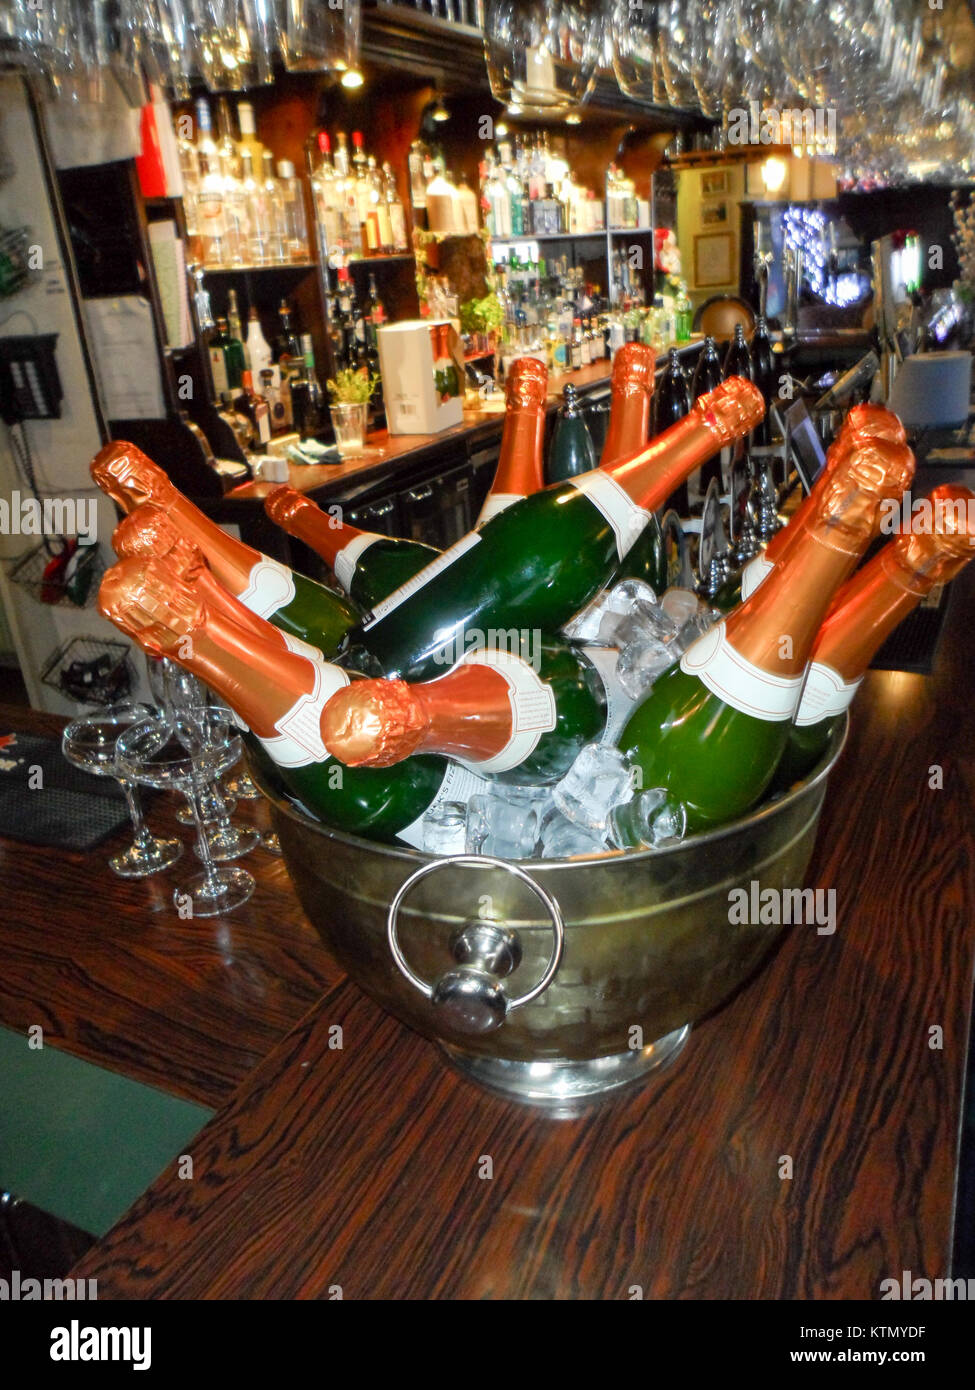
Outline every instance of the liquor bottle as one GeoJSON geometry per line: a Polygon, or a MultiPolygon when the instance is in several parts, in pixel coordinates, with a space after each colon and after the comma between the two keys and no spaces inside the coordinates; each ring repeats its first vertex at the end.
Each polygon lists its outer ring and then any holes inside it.
{"type": "Polygon", "coordinates": [[[236,332],[232,329],[229,313],[227,320],[218,320],[224,342],[222,346],[225,360],[228,388],[233,391],[241,387],[244,372],[247,368],[247,364],[244,345],[240,336],[240,320],[236,305],[236,297],[232,289],[229,293],[234,296],[230,311],[236,321],[236,332]]]}
{"type": "MultiPolygon", "coordinates": [[[[643,450],[648,440],[652,398],[655,380],[655,355],[652,348],[642,343],[623,344],[617,352],[612,366],[610,416],[599,467],[605,469],[643,450]]],[[[666,589],[666,558],[659,518],[651,512],[649,522],[613,573],[608,583],[610,587],[628,578],[639,578],[648,583],[659,597],[666,589]]]]}
{"type": "Polygon", "coordinates": [[[254,389],[252,373],[245,369],[241,376],[241,383],[239,393],[234,401],[235,407],[248,417],[254,426],[255,438],[254,450],[260,453],[266,452],[267,446],[271,438],[271,428],[270,407],[265,397],[254,389]]]}
{"type": "Polygon", "coordinates": [[[495,476],[476,523],[476,529],[517,501],[544,487],[543,451],[548,374],[544,364],[534,357],[517,358],[509,370],[505,386],[506,404],[502,439],[495,476]]]}
{"type": "Polygon", "coordinates": [[[406,252],[408,248],[407,226],[404,206],[399,194],[394,174],[391,165],[384,161],[382,168],[384,183],[384,192],[391,228],[393,249],[396,254],[406,252]]]}
{"type": "Polygon", "coordinates": [[[740,323],[735,326],[734,335],[728,346],[724,357],[722,370],[725,379],[734,376],[754,381],[754,367],[750,350],[744,336],[744,327],[740,323]]]}
{"type": "MultiPolygon", "coordinates": [[[[182,581],[176,567],[164,559],[124,559],[105,573],[99,595],[100,612],[153,656],[166,656],[190,670],[235,711],[275,767],[279,783],[306,810],[333,828],[391,842],[408,829],[434,804],[451,780],[443,760],[430,756],[413,758],[393,769],[345,769],[328,755],[321,737],[322,712],[329,698],[349,683],[350,675],[334,664],[301,653],[283,650],[277,641],[262,638],[210,606],[195,584],[182,581]]],[[[466,776],[476,790],[481,780],[466,776]]]]}
{"type": "Polygon", "coordinates": [[[401,680],[357,680],[335,695],[326,709],[321,732],[328,751],[350,767],[390,767],[423,752],[451,757],[474,772],[521,785],[542,785],[562,779],[585,744],[599,740],[606,727],[607,699],[601,675],[585,650],[559,638],[544,637],[535,644],[531,660],[512,650],[480,649],[469,651],[453,669],[433,681],[411,684],[401,680]]]}
{"type": "Polygon", "coordinates": [[[221,393],[220,409],[218,413],[232,431],[241,449],[245,453],[252,450],[254,446],[255,438],[253,426],[248,417],[235,409],[232,396],[230,390],[226,390],[221,393]]]}
{"type": "MultiPolygon", "coordinates": [[[[740,581],[742,600],[749,598],[781,559],[792,540],[799,532],[806,517],[813,513],[835,470],[849,461],[856,442],[873,438],[897,444],[906,443],[906,433],[898,417],[881,405],[867,404],[855,407],[848,413],[839,433],[827,453],[826,462],[812,489],[796,510],[789,524],[772,536],[763,553],[755,556],[742,571],[740,581]]],[[[907,487],[913,476],[913,462],[910,471],[903,479],[900,491],[907,487]]]]}
{"type": "Polygon", "coordinates": [[[327,410],[325,397],[318,379],[314,354],[314,348],[311,334],[301,334],[301,344],[304,370],[303,374],[307,387],[305,426],[307,433],[315,434],[321,431],[327,416],[327,410]],[[308,427],[314,421],[313,428],[308,427]]]}
{"type": "Polygon", "coordinates": [[[303,192],[300,181],[296,176],[294,164],[286,159],[277,164],[277,186],[280,191],[283,227],[283,245],[281,259],[285,261],[298,262],[307,260],[309,255],[307,225],[303,192]]]}
{"type": "Polygon", "coordinates": [[[359,606],[368,607],[379,602],[436,559],[439,553],[435,548],[414,540],[397,538],[362,530],[321,509],[311,499],[284,483],[271,490],[264,502],[265,513],[283,530],[308,545],[332,570],[339,585],[359,606]]]}
{"type": "Polygon", "coordinates": [[[318,134],[319,164],[311,180],[312,194],[317,220],[324,233],[325,248],[329,267],[336,268],[343,262],[344,246],[344,228],[341,195],[337,182],[337,175],[332,163],[330,136],[324,130],[318,134]]]}
{"type": "Polygon", "coordinates": [[[245,239],[244,260],[253,265],[267,265],[272,259],[271,247],[272,231],[269,210],[259,170],[254,170],[250,148],[245,148],[241,155],[241,175],[240,188],[245,209],[242,222],[245,239]]]}
{"type": "MultiPolygon", "coordinates": [[[[691,397],[690,386],[682,365],[679,352],[676,348],[669,348],[668,363],[653,397],[653,419],[652,432],[655,437],[687,415],[691,407],[691,397]]],[[[689,514],[690,508],[687,484],[684,480],[667,501],[665,507],[675,509],[680,517],[685,517],[689,514]]]]}
{"type": "Polygon", "coordinates": [[[503,625],[556,631],[596,595],[648,522],[649,512],[659,506],[681,479],[724,442],[748,430],[762,416],[761,396],[751,383],[731,381],[697,403],[689,415],[637,455],[618,464],[552,486],[514,503],[459,541],[432,564],[373,609],[349,637],[350,656],[367,668],[365,674],[418,680],[433,674],[447,652],[462,639],[465,650],[471,646],[470,634],[503,625]]]}
{"type": "MultiPolygon", "coordinates": [[[[750,346],[753,365],[755,383],[762,392],[767,411],[777,394],[777,375],[773,351],[766,320],[760,316],[757,322],[750,346]]],[[[755,433],[755,443],[764,446],[771,444],[771,426],[768,414],[755,433]]]]}
{"type": "Polygon", "coordinates": [[[250,102],[238,102],[237,113],[240,136],[238,148],[240,154],[249,153],[252,161],[252,166],[255,171],[262,169],[264,147],[256,136],[256,127],[253,107],[250,102]]]}
{"type": "Polygon", "coordinates": [[[276,627],[319,648],[327,657],[335,654],[346,634],[359,618],[356,608],[346,597],[299,574],[226,533],[178,491],[163,470],[132,444],[116,441],[103,447],[91,464],[92,478],[105,493],[127,513],[150,501],[165,509],[186,539],[198,545],[220,583],[254,613],[273,622],[276,627]]]}
{"type": "Polygon", "coordinates": [[[270,367],[272,358],[271,348],[264,337],[257,309],[253,305],[249,311],[246,346],[250,369],[259,380],[263,371],[270,367]]]}
{"type": "MultiPolygon", "coordinates": [[[[287,261],[286,243],[287,239],[287,224],[285,206],[285,191],[280,180],[275,176],[273,154],[265,149],[261,171],[255,170],[255,177],[260,173],[260,189],[267,226],[267,248],[268,258],[271,263],[282,264],[287,261]]],[[[304,214],[302,205],[302,219],[304,214]]]]}
{"type": "MultiPolygon", "coordinates": [[[[871,539],[889,471],[903,471],[906,447],[869,441],[844,475],[835,477],[780,564],[758,592],[701,637],[654,684],[646,700],[632,714],[617,743],[636,765],[644,788],[661,787],[686,809],[688,830],[693,833],[728,821],[748,811],[769,785],[786,745],[790,723],[796,710],[810,651],[836,588],[848,577],[871,539]]],[[[617,818],[616,837],[621,844],[633,843],[634,828],[623,807],[617,818]]]]}
{"type": "Polygon", "coordinates": [[[220,397],[230,389],[230,384],[225,351],[228,337],[226,320],[218,317],[214,332],[208,341],[207,348],[215,396],[220,397]]]}
{"type": "Polygon", "coordinates": [[[282,299],[278,311],[281,324],[281,331],[278,341],[278,360],[284,370],[292,361],[297,364],[303,357],[298,333],[292,321],[292,310],[286,299],[282,299]]]}
{"type": "Polygon", "coordinates": [[[784,787],[807,774],[824,755],[835,727],[853,699],[874,656],[886,638],[935,586],[950,582],[975,555],[975,493],[961,486],[946,484],[935,487],[930,494],[932,529],[896,535],[839,590],[816,638],[794,722],[775,781],[784,787]]]}
{"type": "Polygon", "coordinates": [[[559,409],[550,445],[545,473],[545,482],[549,484],[567,479],[596,469],[595,451],[588,427],[579,404],[576,388],[570,383],[565,386],[563,392],[563,404],[559,409]]]}

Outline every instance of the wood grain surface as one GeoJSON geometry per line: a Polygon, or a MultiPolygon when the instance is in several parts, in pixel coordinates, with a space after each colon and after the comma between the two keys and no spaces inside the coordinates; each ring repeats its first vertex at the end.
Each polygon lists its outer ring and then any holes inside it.
{"type": "Polygon", "coordinates": [[[970,633],[975,604],[975,574],[960,580],[933,678],[871,672],[856,703],[851,743],[832,779],[809,883],[836,893],[837,931],[793,928],[770,963],[729,1005],[696,1028],[673,1068],[582,1118],[558,1121],[487,1095],[449,1071],[434,1048],[379,1011],[349,980],[336,985],[262,1062],[192,1145],[194,1180],[166,1172],[73,1272],[98,1279],[102,1298],[329,1298],[339,1286],[345,1298],[627,1298],[638,1285],[646,1298],[877,1298],[884,1277],[949,1275],[953,1198],[975,949],[975,708],[970,633]],[[342,1050],[329,1046],[336,1023],[344,1030],[342,1050]]]}
{"type": "MultiPolygon", "coordinates": [[[[190,829],[175,821],[176,798],[166,793],[151,800],[148,821],[153,832],[182,837],[186,849],[180,861],[166,872],[141,880],[123,880],[112,874],[106,861],[130,839],[127,829],[87,855],[0,840],[0,881],[4,889],[0,918],[0,1024],[19,1030],[40,1023],[47,1043],[202,1104],[221,1106],[239,1083],[343,972],[329,957],[297,903],[283,861],[259,848],[239,862],[257,878],[253,899],[226,919],[180,920],[172,902],[173,888],[199,871],[190,829]]],[[[59,737],[64,721],[27,710],[0,706],[0,732],[27,731],[59,737]]],[[[242,823],[270,824],[264,802],[240,802],[234,818],[242,823]]]]}

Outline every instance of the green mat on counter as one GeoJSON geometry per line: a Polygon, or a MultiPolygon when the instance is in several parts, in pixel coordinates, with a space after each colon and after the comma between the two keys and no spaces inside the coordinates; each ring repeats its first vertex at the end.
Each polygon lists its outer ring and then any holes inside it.
{"type": "Polygon", "coordinates": [[[49,1047],[29,1048],[26,1034],[0,1027],[0,1188],[98,1237],[111,1227],[214,1114],[211,1109],[180,1099],[49,1047]]]}

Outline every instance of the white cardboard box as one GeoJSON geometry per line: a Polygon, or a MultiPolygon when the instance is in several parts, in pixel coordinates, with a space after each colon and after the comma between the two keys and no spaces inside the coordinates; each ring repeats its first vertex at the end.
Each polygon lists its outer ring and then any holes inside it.
{"type": "Polygon", "coordinates": [[[449,337],[451,352],[461,384],[461,395],[441,401],[434,380],[434,357],[430,328],[449,321],[426,319],[383,325],[378,332],[378,346],[385,408],[389,433],[393,435],[436,434],[463,422],[464,365],[460,337],[451,325],[449,337]]]}

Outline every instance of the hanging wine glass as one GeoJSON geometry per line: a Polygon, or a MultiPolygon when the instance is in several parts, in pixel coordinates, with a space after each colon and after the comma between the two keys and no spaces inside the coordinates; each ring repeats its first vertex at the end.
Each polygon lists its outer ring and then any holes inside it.
{"type": "Polygon", "coordinates": [[[284,0],[284,15],[279,32],[279,44],[284,65],[290,71],[346,71],[358,68],[361,18],[359,0],[344,0],[339,8],[325,0],[284,0]]]}
{"type": "Polygon", "coordinates": [[[656,3],[646,3],[637,8],[632,7],[629,0],[616,0],[611,9],[609,27],[612,36],[613,68],[620,90],[631,99],[664,105],[667,98],[658,50],[659,28],[656,3]]]}
{"type": "Polygon", "coordinates": [[[603,38],[602,0],[487,0],[484,21],[484,45],[490,89],[497,100],[527,112],[557,114],[584,103],[593,89],[603,38]]]}

